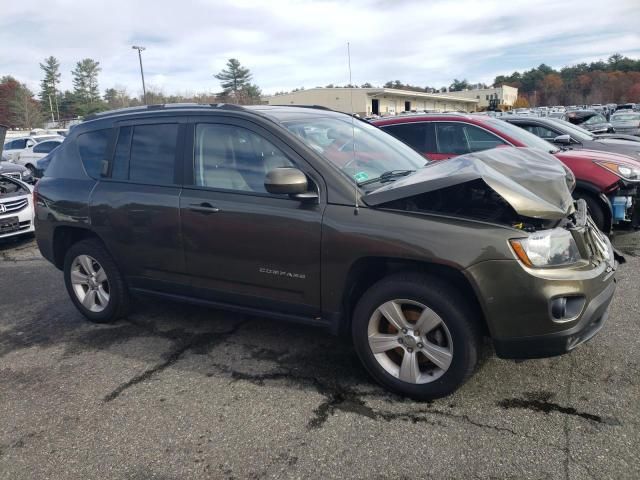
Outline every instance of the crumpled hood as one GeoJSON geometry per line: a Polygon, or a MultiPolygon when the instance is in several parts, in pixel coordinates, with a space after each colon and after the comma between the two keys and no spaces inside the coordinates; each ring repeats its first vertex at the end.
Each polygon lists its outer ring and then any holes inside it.
{"type": "Polygon", "coordinates": [[[567,184],[567,168],[552,155],[537,149],[506,147],[472,153],[447,160],[433,162],[406,177],[402,177],[363,196],[362,199],[367,205],[374,206],[476,180],[481,179],[507,202],[519,214],[527,217],[550,220],[562,219],[574,211],[573,200],[567,184]]]}

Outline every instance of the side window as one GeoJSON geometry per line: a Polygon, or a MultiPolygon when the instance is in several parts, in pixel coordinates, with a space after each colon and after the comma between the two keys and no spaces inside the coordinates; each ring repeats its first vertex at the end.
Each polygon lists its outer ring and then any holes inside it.
{"type": "Polygon", "coordinates": [[[85,133],[78,136],[77,144],[79,153],[83,164],[87,174],[93,178],[98,179],[101,177],[101,173],[103,169],[103,163],[106,159],[106,151],[111,129],[102,129],[85,133]]]}
{"type": "Polygon", "coordinates": [[[212,124],[198,124],[196,128],[194,150],[194,184],[199,186],[248,192],[267,193],[264,186],[264,180],[267,173],[274,168],[295,166],[282,151],[261,136],[245,128],[230,125],[212,124]]]}
{"type": "Polygon", "coordinates": [[[534,125],[529,124],[525,125],[518,125],[537,136],[546,140],[552,140],[560,134],[540,125],[534,125]]]}
{"type": "Polygon", "coordinates": [[[422,153],[426,152],[426,123],[417,123],[398,124],[394,124],[383,127],[383,130],[388,133],[407,144],[416,150],[422,153]]]}
{"type": "Polygon", "coordinates": [[[111,179],[122,180],[128,180],[129,174],[129,162],[133,127],[130,126],[126,126],[119,129],[113,161],[111,175],[111,179]]]}
{"type": "Polygon", "coordinates": [[[453,154],[458,155],[468,153],[471,151],[470,150],[465,133],[465,125],[461,123],[438,122],[436,125],[436,134],[438,146],[438,153],[447,154],[453,154]]]}
{"type": "Polygon", "coordinates": [[[504,141],[493,134],[475,126],[471,125],[465,125],[464,127],[466,134],[470,151],[475,152],[494,148],[500,145],[505,145],[504,141]]]}
{"type": "Polygon", "coordinates": [[[58,142],[53,142],[49,141],[51,142],[43,142],[39,144],[38,144],[33,148],[33,152],[36,153],[45,153],[45,154],[50,152],[55,148],[61,144],[58,142]]]}
{"type": "Polygon", "coordinates": [[[23,149],[27,147],[27,140],[25,139],[21,139],[17,140],[13,140],[11,148],[14,149],[23,149]]]}
{"type": "Polygon", "coordinates": [[[178,132],[179,124],[153,124],[149,125],[138,125],[133,127],[133,136],[131,142],[131,149],[129,165],[129,180],[133,182],[158,185],[175,184],[174,175],[178,132]]]}

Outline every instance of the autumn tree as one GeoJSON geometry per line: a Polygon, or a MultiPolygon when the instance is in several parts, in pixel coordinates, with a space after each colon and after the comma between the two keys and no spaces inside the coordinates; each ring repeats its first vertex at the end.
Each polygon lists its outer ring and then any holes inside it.
{"type": "Polygon", "coordinates": [[[513,105],[513,108],[529,108],[530,105],[526,97],[519,95],[513,105]]]}

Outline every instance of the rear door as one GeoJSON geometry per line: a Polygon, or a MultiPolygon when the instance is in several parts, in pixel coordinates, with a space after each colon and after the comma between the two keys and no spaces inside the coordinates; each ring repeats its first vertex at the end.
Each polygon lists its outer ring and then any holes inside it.
{"type": "Polygon", "coordinates": [[[188,133],[185,154],[185,183],[180,201],[180,208],[187,270],[197,295],[209,300],[313,317],[320,313],[320,253],[322,219],[325,203],[321,178],[306,162],[277,137],[254,123],[239,119],[207,117],[207,120],[195,119],[188,133]],[[273,167],[297,167],[307,174],[311,190],[321,190],[321,201],[307,203],[282,195],[269,194],[264,187],[264,177],[273,167]]]}
{"type": "Polygon", "coordinates": [[[100,180],[94,190],[91,203],[91,215],[93,226],[105,241],[117,262],[127,275],[132,287],[181,294],[189,294],[188,280],[186,276],[182,238],[180,232],[179,205],[182,177],[182,154],[186,119],[174,118],[159,118],[151,120],[121,123],[116,126],[113,139],[108,145],[106,157],[112,161],[102,163],[93,174],[100,180]]]}

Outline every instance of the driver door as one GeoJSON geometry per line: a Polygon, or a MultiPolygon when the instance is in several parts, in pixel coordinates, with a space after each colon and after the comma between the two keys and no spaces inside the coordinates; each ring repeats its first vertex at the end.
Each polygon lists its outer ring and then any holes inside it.
{"type": "Polygon", "coordinates": [[[317,190],[322,184],[321,178],[305,161],[272,134],[251,122],[236,119],[196,118],[190,126],[184,164],[185,182],[180,201],[180,212],[187,270],[196,296],[212,301],[315,317],[320,314],[320,280],[322,215],[326,204],[326,196],[313,203],[305,203],[285,195],[270,194],[265,190],[264,179],[268,170],[279,167],[296,167],[307,175],[310,187],[317,190]]]}

